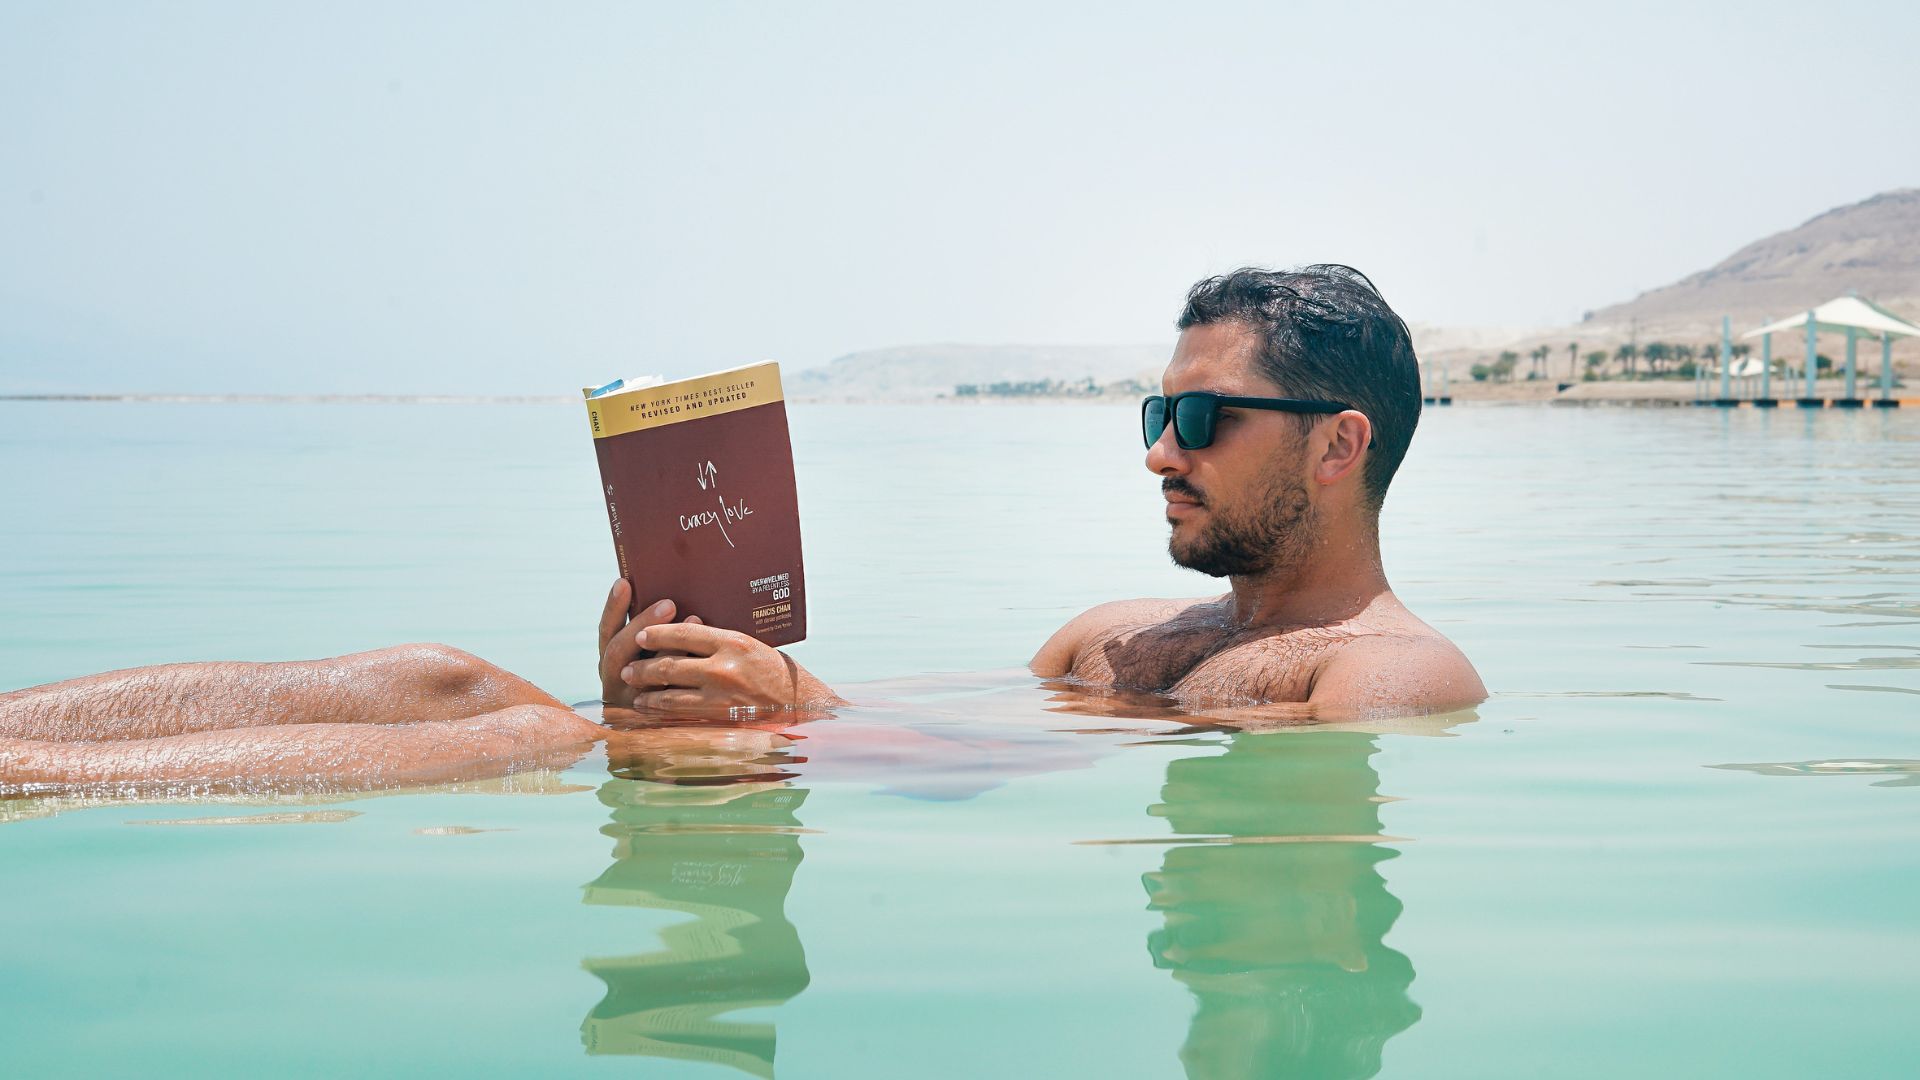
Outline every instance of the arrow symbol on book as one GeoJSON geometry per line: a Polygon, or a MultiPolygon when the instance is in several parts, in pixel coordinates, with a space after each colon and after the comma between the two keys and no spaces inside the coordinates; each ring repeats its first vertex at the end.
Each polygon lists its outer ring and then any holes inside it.
{"type": "Polygon", "coordinates": [[[703,490],[707,489],[717,481],[717,471],[712,462],[708,461],[702,466],[696,465],[696,481],[703,490]]]}

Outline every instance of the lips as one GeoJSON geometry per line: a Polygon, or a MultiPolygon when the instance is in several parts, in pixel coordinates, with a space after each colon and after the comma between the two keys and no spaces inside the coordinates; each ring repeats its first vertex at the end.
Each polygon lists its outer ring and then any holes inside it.
{"type": "Polygon", "coordinates": [[[1169,512],[1181,507],[1198,507],[1204,505],[1204,501],[1200,494],[1184,481],[1170,478],[1162,484],[1163,496],[1168,504],[1169,512]]]}
{"type": "Polygon", "coordinates": [[[1183,518],[1199,511],[1204,505],[1198,494],[1183,490],[1177,490],[1163,487],[1163,496],[1167,502],[1166,515],[1171,520],[1183,518]]]}

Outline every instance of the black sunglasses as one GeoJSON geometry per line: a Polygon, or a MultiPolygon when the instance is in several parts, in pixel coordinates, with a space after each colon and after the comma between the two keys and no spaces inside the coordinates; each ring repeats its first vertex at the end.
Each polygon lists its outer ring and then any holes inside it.
{"type": "Polygon", "coordinates": [[[1145,444],[1149,449],[1157,442],[1172,418],[1177,444],[1181,449],[1192,450],[1208,447],[1214,439],[1217,420],[1222,407],[1251,408],[1310,414],[1334,414],[1350,410],[1350,406],[1332,401],[1305,399],[1226,396],[1203,391],[1195,391],[1168,396],[1153,395],[1144,399],[1142,406],[1142,430],[1145,444]]]}

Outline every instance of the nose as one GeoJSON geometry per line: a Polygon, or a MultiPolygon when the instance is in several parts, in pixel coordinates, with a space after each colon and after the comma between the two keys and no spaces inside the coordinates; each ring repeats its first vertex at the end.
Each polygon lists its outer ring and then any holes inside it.
{"type": "Polygon", "coordinates": [[[1147,450],[1145,464],[1149,471],[1160,476],[1185,476],[1191,469],[1191,454],[1178,446],[1173,423],[1169,423],[1160,436],[1147,450]]]}

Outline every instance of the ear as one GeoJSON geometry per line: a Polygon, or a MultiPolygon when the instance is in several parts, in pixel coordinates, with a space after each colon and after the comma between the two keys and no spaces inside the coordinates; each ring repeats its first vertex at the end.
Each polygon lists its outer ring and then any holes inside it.
{"type": "Polygon", "coordinates": [[[1333,486],[1355,472],[1363,462],[1373,437],[1371,422],[1364,414],[1354,410],[1348,410],[1334,415],[1321,429],[1321,439],[1315,441],[1319,452],[1313,463],[1313,479],[1322,486],[1333,486]]]}

